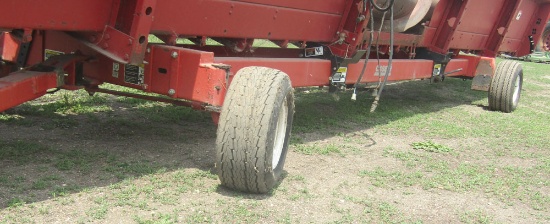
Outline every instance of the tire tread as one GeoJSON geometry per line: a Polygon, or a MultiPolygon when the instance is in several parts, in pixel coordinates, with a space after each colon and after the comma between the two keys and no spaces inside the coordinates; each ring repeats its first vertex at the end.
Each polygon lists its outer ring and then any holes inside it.
{"type": "Polygon", "coordinates": [[[287,75],[277,70],[263,67],[247,67],[240,70],[234,78],[227,93],[220,118],[217,141],[218,159],[217,169],[222,184],[233,189],[255,193],[265,193],[272,187],[266,178],[265,172],[274,172],[270,170],[271,161],[266,161],[268,144],[267,134],[273,124],[272,117],[279,111],[276,102],[284,92],[292,91],[290,80],[287,75]]]}

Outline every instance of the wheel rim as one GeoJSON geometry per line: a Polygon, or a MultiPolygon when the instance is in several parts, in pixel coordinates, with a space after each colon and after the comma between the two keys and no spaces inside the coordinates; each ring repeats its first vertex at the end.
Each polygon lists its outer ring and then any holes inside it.
{"type": "Polygon", "coordinates": [[[286,137],[287,122],[288,116],[288,107],[287,98],[285,97],[284,101],[281,105],[277,122],[277,126],[275,132],[274,144],[273,149],[272,168],[275,169],[278,165],[280,161],[282,154],[285,141],[286,137]]]}
{"type": "Polygon", "coordinates": [[[513,100],[514,104],[518,102],[519,100],[520,93],[521,83],[520,77],[518,76],[515,81],[514,88],[513,100]]]}

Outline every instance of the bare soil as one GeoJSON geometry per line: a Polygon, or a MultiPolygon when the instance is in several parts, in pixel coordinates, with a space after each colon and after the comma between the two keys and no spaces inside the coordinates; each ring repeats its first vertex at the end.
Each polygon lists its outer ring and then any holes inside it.
{"type": "MultiPolygon", "coordinates": [[[[221,187],[213,172],[215,163],[215,125],[206,117],[182,122],[159,124],[128,108],[114,107],[114,112],[98,113],[92,117],[85,115],[63,115],[75,121],[69,125],[51,125],[52,115],[20,115],[25,122],[0,122],[0,142],[19,141],[44,145],[48,150],[32,152],[26,160],[12,159],[0,161],[0,223],[192,223],[203,222],[226,223],[425,223],[542,223],[550,221],[547,205],[538,210],[519,200],[506,201],[480,189],[462,191],[439,188],[426,189],[416,184],[409,186],[390,184],[377,185],[372,178],[365,177],[361,172],[391,167],[396,173],[411,170],[403,161],[385,154],[388,149],[410,152],[412,143],[426,141],[424,137],[418,134],[398,135],[381,134],[375,126],[362,128],[360,123],[350,130],[322,131],[295,134],[302,144],[319,146],[336,145],[340,151],[336,153],[307,155],[298,152],[296,143],[291,146],[285,165],[286,176],[271,194],[264,195],[242,194],[221,187]],[[37,180],[49,176],[55,176],[44,186],[37,185],[37,180]],[[110,123],[107,118],[126,118],[129,123],[110,123]],[[19,205],[13,203],[15,198],[21,201],[19,205]],[[65,161],[71,162],[68,167],[63,166],[65,161]]],[[[503,156],[496,159],[490,155],[494,154],[475,136],[463,139],[429,139],[456,149],[467,148],[476,150],[457,155],[442,154],[433,156],[448,161],[450,165],[471,161],[477,164],[502,163],[526,169],[534,165],[534,159],[503,156]]],[[[486,112],[481,106],[464,105],[468,114],[475,115],[486,112]]],[[[8,113],[18,114],[17,110],[8,113]]]]}

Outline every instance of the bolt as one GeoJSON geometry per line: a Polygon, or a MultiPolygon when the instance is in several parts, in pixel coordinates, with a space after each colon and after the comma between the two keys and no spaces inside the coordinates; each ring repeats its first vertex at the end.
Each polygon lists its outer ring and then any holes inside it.
{"type": "Polygon", "coordinates": [[[105,43],[101,46],[105,49],[109,48],[109,44],[107,43],[105,43]]]}
{"type": "Polygon", "coordinates": [[[352,41],[355,41],[356,39],[357,38],[352,38],[352,41]]]}
{"type": "Polygon", "coordinates": [[[148,47],[146,50],[147,53],[150,53],[151,51],[150,47],[149,49],[148,47]]]}
{"type": "Polygon", "coordinates": [[[125,60],[129,60],[129,55],[127,54],[125,54],[124,57],[125,60]]]}
{"type": "Polygon", "coordinates": [[[174,89],[170,89],[168,92],[169,96],[170,94],[171,96],[175,94],[175,90],[174,89]]]}
{"type": "Polygon", "coordinates": [[[133,44],[133,40],[132,39],[128,39],[128,44],[131,45],[133,44]]]}
{"type": "Polygon", "coordinates": [[[215,86],[214,88],[219,91],[220,89],[221,91],[221,87],[219,86],[215,86]]]}
{"type": "Polygon", "coordinates": [[[178,53],[176,52],[172,52],[171,56],[173,57],[171,58],[177,58],[178,57],[178,53]]]}

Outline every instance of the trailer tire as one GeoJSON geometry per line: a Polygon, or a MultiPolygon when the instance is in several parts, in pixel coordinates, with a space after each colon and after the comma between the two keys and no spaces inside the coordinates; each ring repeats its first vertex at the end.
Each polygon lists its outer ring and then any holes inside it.
{"type": "Polygon", "coordinates": [[[520,99],[523,81],[523,73],[522,66],[519,62],[508,60],[506,60],[499,63],[492,79],[488,94],[489,104],[489,109],[495,111],[499,111],[507,113],[511,113],[516,109],[520,99]]]}
{"type": "Polygon", "coordinates": [[[264,67],[247,67],[238,71],[231,83],[224,102],[218,125],[216,145],[217,155],[216,169],[222,185],[235,190],[252,193],[267,193],[275,186],[282,174],[289,143],[294,111],[294,97],[292,85],[288,75],[278,70],[264,67]]]}

